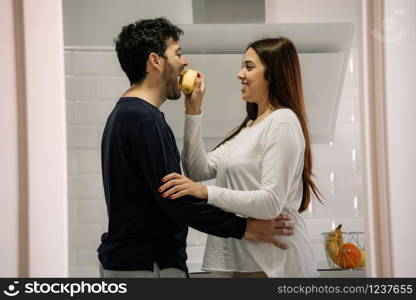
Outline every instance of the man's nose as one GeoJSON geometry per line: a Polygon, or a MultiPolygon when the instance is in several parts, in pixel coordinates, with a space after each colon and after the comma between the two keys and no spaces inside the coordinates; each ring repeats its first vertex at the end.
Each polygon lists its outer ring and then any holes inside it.
{"type": "Polygon", "coordinates": [[[184,57],[182,59],[182,65],[185,67],[189,65],[187,64],[189,64],[187,59],[184,57]]]}

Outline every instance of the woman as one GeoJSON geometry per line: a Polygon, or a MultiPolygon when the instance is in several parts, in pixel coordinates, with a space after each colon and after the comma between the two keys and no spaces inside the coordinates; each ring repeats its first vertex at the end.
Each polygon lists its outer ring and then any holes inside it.
{"type": "Polygon", "coordinates": [[[282,212],[291,215],[295,223],[293,236],[279,238],[289,246],[286,251],[267,243],[256,243],[246,240],[226,239],[208,236],[203,265],[203,270],[230,274],[234,277],[314,277],[318,275],[316,264],[308,239],[304,222],[300,214],[308,208],[312,191],[319,200],[319,192],[311,179],[312,170],[310,141],[304,107],[300,68],[296,50],[292,42],[286,38],[256,40],[247,47],[238,77],[242,85],[242,97],[246,102],[247,116],[240,126],[235,130],[210,153],[205,153],[201,135],[201,114],[200,110],[204,89],[203,75],[198,79],[194,95],[185,99],[186,112],[184,146],[182,157],[183,166],[186,174],[195,181],[204,181],[215,177],[217,186],[205,186],[195,182],[184,176],[173,173],[163,177],[162,196],[173,199],[186,195],[191,195],[208,200],[210,204],[231,212],[258,219],[272,219],[282,212]]]}

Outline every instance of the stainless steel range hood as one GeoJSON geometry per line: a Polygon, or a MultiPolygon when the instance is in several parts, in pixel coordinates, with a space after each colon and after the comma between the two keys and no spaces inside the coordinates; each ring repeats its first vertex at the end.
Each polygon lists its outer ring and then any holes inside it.
{"type": "Polygon", "coordinates": [[[206,74],[208,88],[206,95],[204,111],[205,118],[210,125],[204,128],[204,136],[209,137],[223,136],[243,119],[245,106],[237,99],[241,99],[239,84],[236,75],[241,64],[242,54],[249,43],[259,38],[284,36],[291,39],[298,49],[301,66],[306,106],[313,143],[327,143],[333,140],[334,130],[353,33],[354,23],[330,23],[308,24],[302,24],[185,24],[180,26],[186,34],[181,39],[182,48],[190,61],[190,67],[198,69],[206,74]]]}

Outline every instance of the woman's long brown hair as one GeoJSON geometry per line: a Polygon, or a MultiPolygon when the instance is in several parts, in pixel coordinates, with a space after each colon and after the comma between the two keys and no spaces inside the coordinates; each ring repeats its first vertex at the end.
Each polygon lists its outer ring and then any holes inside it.
{"type": "MultiPolygon", "coordinates": [[[[265,67],[264,76],[269,83],[269,94],[268,101],[269,107],[273,109],[288,108],[292,110],[296,115],[300,122],[305,140],[304,167],[302,176],[303,186],[303,193],[301,205],[297,212],[302,213],[307,209],[310,202],[311,190],[319,201],[321,201],[321,194],[312,180],[312,161],[310,137],[307,125],[307,118],[305,110],[302,85],[300,65],[296,49],[294,45],[288,38],[281,37],[273,39],[264,39],[256,41],[248,45],[247,49],[252,48],[257,54],[265,67]]],[[[216,148],[236,136],[247,125],[250,120],[254,121],[257,117],[258,109],[258,105],[255,103],[246,102],[247,115],[243,122],[226,137],[216,148]]]]}

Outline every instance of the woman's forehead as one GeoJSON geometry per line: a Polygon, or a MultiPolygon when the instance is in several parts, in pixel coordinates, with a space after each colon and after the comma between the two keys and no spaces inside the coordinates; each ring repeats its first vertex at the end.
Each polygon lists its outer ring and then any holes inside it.
{"type": "Polygon", "coordinates": [[[255,63],[259,63],[260,61],[260,60],[256,52],[251,48],[249,48],[245,53],[243,58],[243,62],[246,62],[251,61],[255,63]]]}

